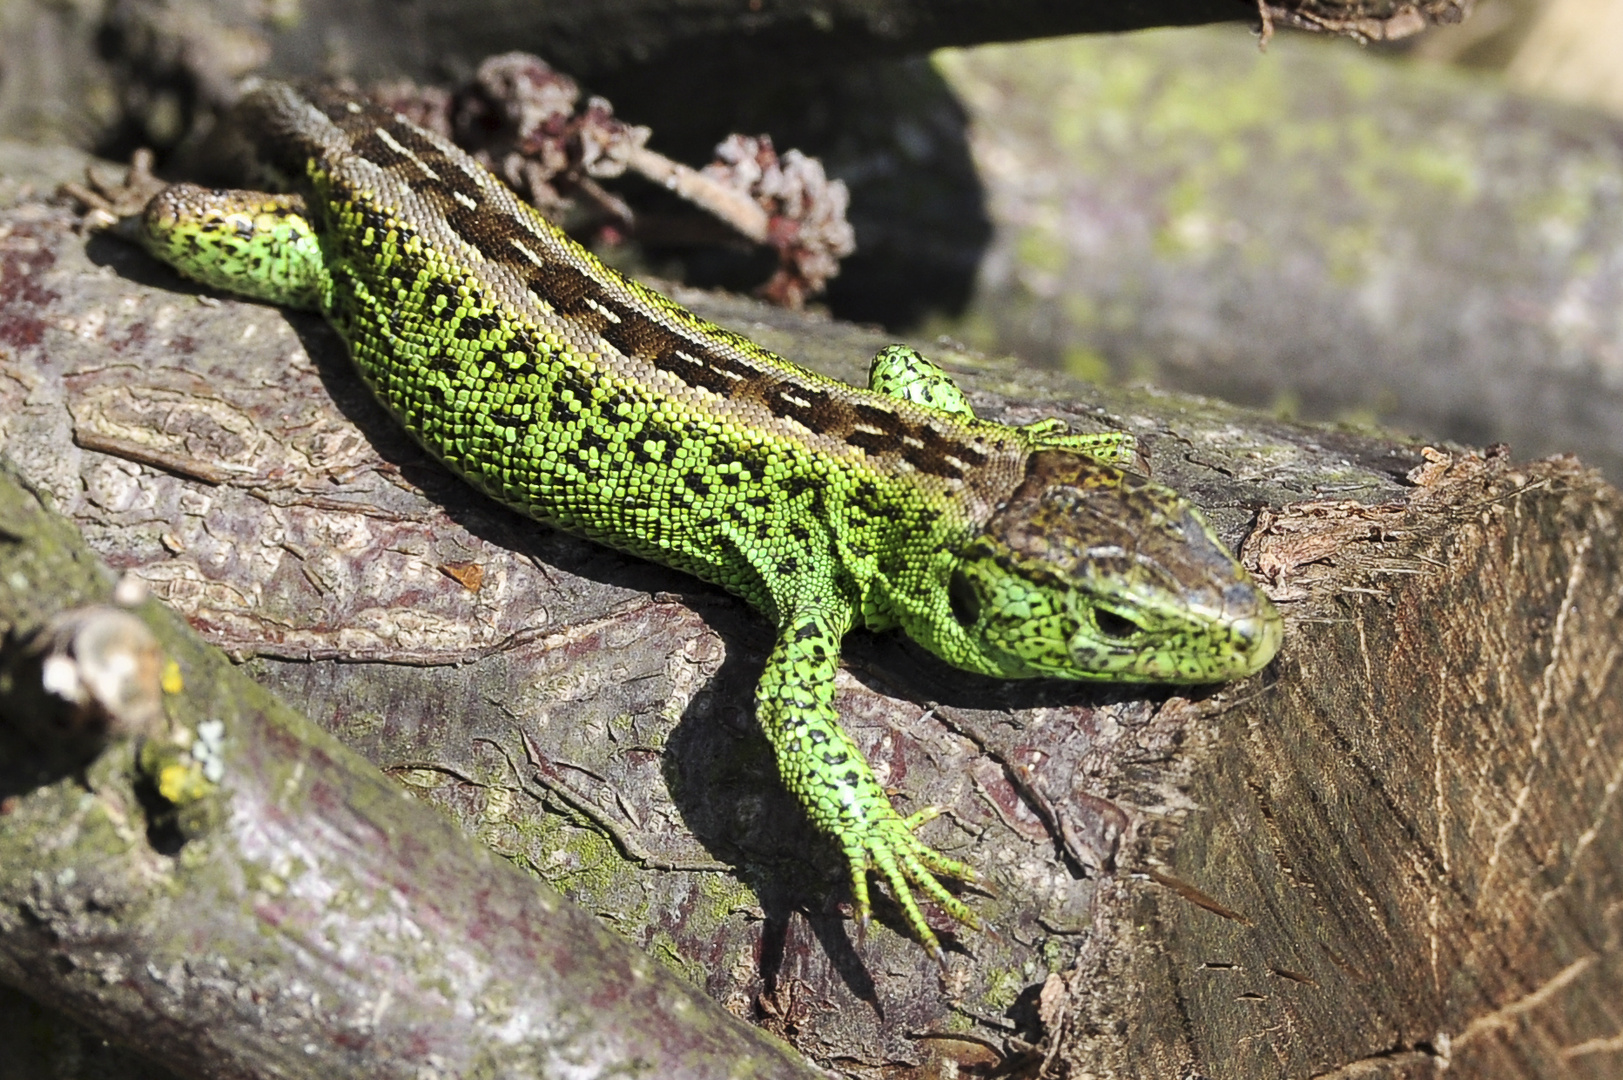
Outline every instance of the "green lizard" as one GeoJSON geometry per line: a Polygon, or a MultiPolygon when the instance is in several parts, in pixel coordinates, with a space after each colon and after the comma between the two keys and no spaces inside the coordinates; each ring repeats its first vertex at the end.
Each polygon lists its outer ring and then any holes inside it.
{"type": "Polygon", "coordinates": [[[900,630],[954,666],[995,676],[1181,683],[1219,682],[1257,672],[1278,650],[1280,616],[1187,500],[1120,466],[1133,455],[1130,435],[1069,435],[1057,419],[1016,428],[979,420],[949,376],[908,348],[892,347],[876,356],[866,391],[804,370],[605,267],[453,145],[393,114],[340,91],[265,84],[243,97],[232,121],[285,195],[172,186],[154,197],[134,229],[149,251],[196,280],[265,301],[322,312],[347,343],[357,368],[379,398],[427,449],[484,493],[537,519],[707,579],[745,598],[773,623],[777,637],[757,690],[757,711],[786,785],[848,860],[858,924],[869,919],[868,871],[876,869],[893,893],[913,934],[941,961],[943,952],[912,894],[915,887],[972,928],[978,919],[937,877],[976,881],[972,868],[936,852],[913,835],[934,809],[900,817],[832,708],[841,639],[855,626],[900,630]]]}

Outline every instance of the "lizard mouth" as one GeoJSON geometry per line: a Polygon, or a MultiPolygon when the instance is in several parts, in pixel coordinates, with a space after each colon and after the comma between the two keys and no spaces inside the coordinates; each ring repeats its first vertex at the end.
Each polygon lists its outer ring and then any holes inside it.
{"type": "Polygon", "coordinates": [[[1208,622],[1222,631],[1221,638],[1226,647],[1232,672],[1224,678],[1235,678],[1253,674],[1267,665],[1279,651],[1283,637],[1283,624],[1281,616],[1272,601],[1255,582],[1248,578],[1230,584],[1222,590],[1221,610],[1206,615],[1208,622]]]}
{"type": "Polygon", "coordinates": [[[1108,666],[1112,659],[1121,666],[1120,677],[1135,680],[1192,684],[1223,681],[1250,676],[1263,668],[1276,656],[1283,639],[1283,623],[1271,600],[1254,584],[1239,582],[1222,590],[1222,605],[1192,605],[1182,611],[1164,610],[1155,618],[1146,615],[1142,621],[1155,627],[1146,630],[1139,621],[1114,613],[1095,612],[1093,626],[1083,625],[1069,643],[1074,662],[1081,666],[1108,666]]]}
{"type": "Polygon", "coordinates": [[[1275,657],[1283,639],[1283,622],[1271,599],[1250,580],[1232,582],[1222,589],[1220,605],[1192,604],[1184,616],[1188,629],[1167,635],[1175,647],[1151,664],[1155,679],[1179,682],[1215,682],[1245,677],[1260,671],[1275,657]]]}
{"type": "Polygon", "coordinates": [[[1283,622],[1272,602],[1266,595],[1256,590],[1260,602],[1257,612],[1231,620],[1227,625],[1230,637],[1236,647],[1236,658],[1238,662],[1238,677],[1255,673],[1267,665],[1277,653],[1283,641],[1283,622]]]}

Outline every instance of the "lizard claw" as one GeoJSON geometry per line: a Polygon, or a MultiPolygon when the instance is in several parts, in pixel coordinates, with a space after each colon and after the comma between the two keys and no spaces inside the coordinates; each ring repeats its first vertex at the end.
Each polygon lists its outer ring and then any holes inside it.
{"type": "Polygon", "coordinates": [[[975,930],[982,925],[972,910],[942,885],[936,874],[979,885],[981,879],[970,866],[944,856],[913,836],[913,828],[942,814],[942,807],[926,807],[905,819],[891,811],[870,822],[857,835],[846,837],[846,854],[851,868],[855,915],[860,934],[864,932],[871,916],[867,875],[871,868],[881,874],[913,935],[945,969],[945,954],[935,933],[931,930],[914,895],[915,888],[942,907],[954,919],[975,930]]]}

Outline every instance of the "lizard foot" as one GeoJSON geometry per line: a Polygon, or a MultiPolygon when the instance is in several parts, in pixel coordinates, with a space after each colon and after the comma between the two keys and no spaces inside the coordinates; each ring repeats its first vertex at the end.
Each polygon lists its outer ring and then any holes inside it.
{"type": "Polygon", "coordinates": [[[851,868],[855,914],[860,932],[865,932],[871,913],[867,875],[870,868],[879,872],[900,907],[912,935],[945,967],[945,953],[926,920],[912,891],[917,888],[959,922],[978,930],[982,925],[972,910],[943,886],[936,875],[951,877],[976,886],[981,879],[969,865],[946,857],[919,840],[913,830],[943,813],[939,807],[927,807],[904,819],[888,807],[877,819],[864,822],[860,830],[842,836],[842,846],[851,868]]]}

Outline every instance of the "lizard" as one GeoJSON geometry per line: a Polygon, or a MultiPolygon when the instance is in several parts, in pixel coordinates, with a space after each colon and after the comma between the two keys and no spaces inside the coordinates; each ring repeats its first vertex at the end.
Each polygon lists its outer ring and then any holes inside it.
{"type": "Polygon", "coordinates": [[[756,690],[756,710],[784,784],[846,859],[858,930],[870,921],[869,872],[886,883],[911,934],[944,966],[945,954],[913,890],[973,929],[980,920],[941,880],[979,883],[975,869],[926,845],[915,833],[939,808],[901,816],[840,721],[832,700],[843,637],[855,627],[901,631],[952,666],[990,676],[1181,684],[1219,683],[1261,671],[1282,643],[1279,612],[1188,500],[1137,471],[1135,439],[1127,432],[1071,433],[1058,418],[1015,427],[980,419],[948,373],[907,346],[885,348],[873,359],[868,388],[857,388],[798,366],[607,267],[452,143],[348,91],[266,81],[246,89],[228,121],[275,193],[168,185],[121,228],[155,256],[194,280],[249,298],[323,314],[344,341],[361,377],[394,417],[438,460],[487,495],[539,521],[689,573],[743,597],[773,625],[775,638],[756,690]]]}

